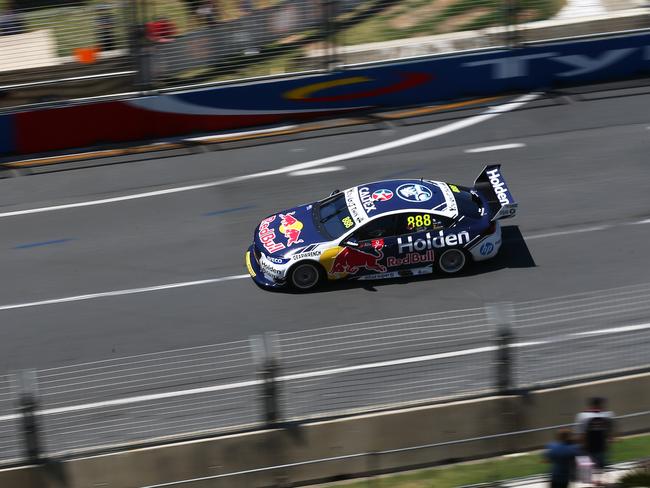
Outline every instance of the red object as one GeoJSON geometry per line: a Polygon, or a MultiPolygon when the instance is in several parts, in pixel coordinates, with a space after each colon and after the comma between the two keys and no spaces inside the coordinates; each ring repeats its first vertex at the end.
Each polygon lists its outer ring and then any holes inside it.
{"type": "Polygon", "coordinates": [[[159,19],[157,20],[146,22],[146,32],[147,38],[153,42],[170,42],[176,34],[176,28],[174,23],[167,19],[159,19]]]}
{"type": "Polygon", "coordinates": [[[334,259],[333,264],[331,269],[331,273],[345,273],[356,274],[362,268],[372,271],[379,272],[386,272],[387,268],[380,264],[379,260],[383,258],[383,253],[379,252],[379,255],[364,252],[355,248],[345,247],[338,253],[334,259]]]}

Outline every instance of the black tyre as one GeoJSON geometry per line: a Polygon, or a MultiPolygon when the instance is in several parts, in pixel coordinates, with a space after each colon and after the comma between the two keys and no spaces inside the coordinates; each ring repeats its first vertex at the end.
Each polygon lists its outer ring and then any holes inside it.
{"type": "Polygon", "coordinates": [[[465,253],[460,249],[446,249],[440,256],[438,262],[438,269],[447,274],[453,274],[462,270],[466,263],[467,259],[465,253]]]}
{"type": "Polygon", "coordinates": [[[307,261],[303,261],[293,266],[290,271],[289,276],[289,284],[295,289],[302,291],[306,291],[315,289],[321,284],[323,277],[323,270],[318,264],[307,261]]]}

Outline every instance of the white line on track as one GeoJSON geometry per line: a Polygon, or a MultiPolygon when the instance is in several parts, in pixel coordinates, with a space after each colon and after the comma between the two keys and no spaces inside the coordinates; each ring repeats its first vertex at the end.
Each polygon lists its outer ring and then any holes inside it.
{"type": "Polygon", "coordinates": [[[346,169],[345,166],[327,166],[329,167],[316,168],[296,171],[289,173],[289,176],[304,176],[324,173],[331,172],[341,171],[346,169]]]}
{"type": "Polygon", "coordinates": [[[273,133],[273,132],[289,130],[293,129],[297,127],[296,125],[289,125],[287,126],[275,127],[266,129],[262,129],[247,131],[223,134],[203,136],[197,137],[186,138],[183,140],[192,141],[204,141],[215,140],[234,137],[261,134],[273,133]]]}
{"type": "Polygon", "coordinates": [[[474,148],[465,150],[466,153],[481,153],[486,152],[503,150],[519,148],[527,146],[523,143],[512,143],[500,145],[490,146],[474,148]]]}
{"type": "Polygon", "coordinates": [[[596,226],[574,229],[563,231],[552,232],[548,233],[536,234],[524,237],[528,240],[544,238],[575,234],[605,230],[613,227],[609,225],[602,225],[600,226],[596,226]]]}
{"type": "MultiPolygon", "coordinates": [[[[64,303],[88,300],[93,299],[151,292],[184,287],[205,285],[249,278],[249,274],[240,274],[208,279],[149,286],[130,289],[117,290],[51,299],[4,305],[0,305],[0,311],[64,303]]],[[[525,240],[531,240],[605,230],[615,226],[602,225],[557,232],[534,234],[524,236],[525,240]]],[[[639,221],[629,223],[625,225],[633,225],[650,224],[650,219],[646,219],[639,221]]]]}
{"type": "MultiPolygon", "coordinates": [[[[49,415],[82,411],[172,398],[257,386],[261,384],[263,380],[251,380],[240,382],[152,394],[140,395],[124,398],[39,410],[39,415],[49,415]]],[[[310,371],[281,376],[277,377],[277,381],[290,381],[308,379],[366,370],[410,364],[492,352],[496,350],[498,346],[486,346],[483,347],[419,356],[349,366],[330,369],[310,371]]],[[[574,333],[542,339],[535,341],[515,343],[510,347],[521,348],[550,344],[584,336],[599,336],[633,332],[650,329],[650,323],[642,323],[585,332],[574,333]]],[[[0,415],[0,421],[13,420],[19,418],[18,414],[0,415]]]]}
{"type": "Polygon", "coordinates": [[[265,177],[300,171],[350,159],[357,158],[434,138],[484,122],[503,114],[517,109],[540,97],[541,93],[531,93],[519,97],[512,101],[504,104],[492,107],[480,114],[420,133],[385,143],[345,153],[271,170],[204,183],[170,188],[109,198],[36,208],[12,211],[0,213],[0,218],[76,208],[100,205],[165,195],[209,188],[265,177]]]}
{"type": "Polygon", "coordinates": [[[81,295],[52,299],[30,302],[16,304],[0,305],[0,311],[62,303],[80,301],[101,298],[143,293],[192,286],[196,286],[240,279],[249,278],[248,274],[242,275],[235,275],[209,279],[175,283],[145,287],[112,291],[81,295]]]}

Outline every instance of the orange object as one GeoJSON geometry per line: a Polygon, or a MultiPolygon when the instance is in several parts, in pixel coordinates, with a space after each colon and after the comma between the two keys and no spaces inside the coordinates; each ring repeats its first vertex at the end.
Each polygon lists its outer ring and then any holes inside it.
{"type": "Polygon", "coordinates": [[[94,47],[88,47],[84,48],[74,48],[74,54],[76,58],[80,63],[85,64],[90,64],[94,63],[97,59],[98,52],[99,52],[98,48],[94,47]]]}

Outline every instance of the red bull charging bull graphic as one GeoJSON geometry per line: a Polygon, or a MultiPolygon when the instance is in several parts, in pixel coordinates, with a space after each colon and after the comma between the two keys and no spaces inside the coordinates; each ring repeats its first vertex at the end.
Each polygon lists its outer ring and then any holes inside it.
{"type": "Polygon", "coordinates": [[[300,237],[301,230],[303,229],[303,223],[294,217],[295,211],[293,212],[289,212],[285,214],[280,214],[281,222],[279,230],[287,239],[286,247],[288,247],[294,244],[303,243],[303,241],[300,237]]]}
{"type": "Polygon", "coordinates": [[[378,255],[371,252],[365,252],[359,249],[348,247],[344,247],[334,258],[332,262],[331,274],[340,273],[356,274],[363,268],[369,271],[373,271],[381,273],[386,272],[387,268],[378,262],[384,257],[381,250],[377,249],[378,255]]]}

